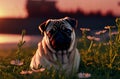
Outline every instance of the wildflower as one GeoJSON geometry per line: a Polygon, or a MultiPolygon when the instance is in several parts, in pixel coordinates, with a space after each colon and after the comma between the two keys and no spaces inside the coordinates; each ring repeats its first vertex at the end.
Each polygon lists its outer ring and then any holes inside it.
{"type": "Polygon", "coordinates": [[[92,36],[88,36],[86,37],[90,40],[94,40],[94,37],[92,36]]]}
{"type": "Polygon", "coordinates": [[[95,42],[96,41],[100,41],[100,38],[98,38],[94,37],[95,42]]]}
{"type": "Polygon", "coordinates": [[[115,26],[105,26],[104,28],[106,29],[115,28],[115,26]]]}
{"type": "Polygon", "coordinates": [[[33,70],[23,70],[19,73],[22,75],[30,74],[35,73],[42,72],[46,69],[44,68],[39,68],[41,69],[33,70]]]}
{"type": "Polygon", "coordinates": [[[90,31],[90,29],[88,28],[80,28],[81,31],[90,31]]]}
{"type": "Polygon", "coordinates": [[[110,29],[110,26],[106,26],[103,28],[107,29],[110,29]]]}
{"type": "Polygon", "coordinates": [[[38,72],[42,72],[46,69],[44,68],[39,68],[41,69],[34,70],[32,71],[37,73],[38,72]]]}
{"type": "Polygon", "coordinates": [[[15,65],[19,66],[23,65],[23,61],[17,60],[13,60],[9,63],[12,65],[15,65]]]}
{"type": "Polygon", "coordinates": [[[108,30],[102,30],[95,33],[97,35],[103,34],[108,30]]]}
{"type": "Polygon", "coordinates": [[[87,78],[91,77],[91,74],[89,73],[78,73],[78,77],[81,78],[87,78]]]}
{"type": "Polygon", "coordinates": [[[100,38],[99,38],[92,36],[87,36],[87,37],[89,40],[100,41],[100,38]]]}
{"type": "Polygon", "coordinates": [[[111,35],[115,35],[119,34],[119,32],[112,32],[111,35]]]}
{"type": "Polygon", "coordinates": [[[33,71],[29,71],[31,70],[27,71],[23,70],[19,73],[22,75],[31,74],[33,73],[33,71]]]}

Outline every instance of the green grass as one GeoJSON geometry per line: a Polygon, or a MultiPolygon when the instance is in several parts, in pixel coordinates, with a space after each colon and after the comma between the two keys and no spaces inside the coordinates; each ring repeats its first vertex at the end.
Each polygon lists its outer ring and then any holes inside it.
{"type": "MultiPolygon", "coordinates": [[[[99,41],[97,41],[95,36],[90,36],[93,38],[88,38],[87,33],[90,30],[86,29],[81,29],[82,33],[82,37],[80,38],[78,38],[78,43],[77,48],[78,48],[81,55],[81,57],[80,66],[78,71],[81,72],[86,72],[91,73],[91,77],[88,79],[119,79],[120,77],[120,18],[117,18],[116,21],[116,25],[117,31],[115,35],[114,33],[114,36],[112,31],[113,27],[111,26],[107,26],[106,29],[108,33],[109,36],[107,40],[99,41]]],[[[24,41],[22,36],[22,42],[21,40],[18,44],[21,42],[21,45],[17,47],[19,48],[8,50],[0,50],[0,52],[5,53],[10,53],[9,56],[5,57],[1,57],[0,60],[0,79],[39,79],[37,78],[42,79],[78,79],[77,76],[77,74],[73,75],[67,76],[63,73],[60,74],[59,71],[58,71],[53,68],[49,69],[51,70],[46,70],[41,73],[34,73],[30,75],[22,75],[19,73],[23,70],[30,70],[29,66],[31,59],[34,54],[36,50],[36,48],[26,47],[22,47],[24,41]],[[24,62],[25,63],[21,66],[19,66],[11,65],[10,62],[12,60],[14,59],[18,59],[24,62]],[[16,52],[17,50],[17,54],[16,52]]],[[[98,35],[104,35],[104,33],[102,33],[98,35]]],[[[104,36],[103,38],[105,38],[104,36]]]]}

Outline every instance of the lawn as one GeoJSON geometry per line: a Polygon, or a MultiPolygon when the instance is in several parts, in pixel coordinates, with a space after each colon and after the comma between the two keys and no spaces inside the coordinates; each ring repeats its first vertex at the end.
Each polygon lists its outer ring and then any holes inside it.
{"type": "MultiPolygon", "coordinates": [[[[83,72],[92,74],[91,75],[91,77],[87,79],[116,79],[120,78],[120,18],[117,18],[116,21],[116,25],[114,26],[105,26],[105,29],[97,32],[94,34],[88,36],[87,33],[91,32],[89,28],[80,28],[81,34],[82,32],[82,37],[78,38],[77,39],[78,43],[77,44],[77,48],[78,48],[81,55],[80,67],[79,68],[78,72],[83,72]],[[116,28],[117,30],[113,32],[113,29],[116,28]],[[108,34],[108,36],[106,39],[105,34],[108,34]]],[[[77,74],[71,75],[69,77],[67,76],[63,73],[60,74],[59,71],[58,71],[53,68],[52,68],[49,70],[45,69],[47,70],[37,73],[23,75],[19,73],[23,70],[30,70],[29,66],[31,59],[34,54],[36,50],[36,47],[24,47],[24,33],[22,34],[22,38],[21,40],[16,48],[17,49],[12,49],[6,50],[0,49],[0,53],[3,54],[3,53],[7,55],[6,56],[2,55],[0,58],[0,79],[39,79],[37,78],[42,79],[79,79],[77,76],[77,74]],[[23,64],[19,66],[10,64],[10,61],[17,59],[23,62],[23,64]]]]}

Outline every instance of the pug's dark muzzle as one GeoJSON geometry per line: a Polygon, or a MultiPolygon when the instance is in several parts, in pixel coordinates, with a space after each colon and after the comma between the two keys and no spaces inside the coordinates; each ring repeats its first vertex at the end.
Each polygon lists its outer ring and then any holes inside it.
{"type": "Polygon", "coordinates": [[[57,32],[53,35],[52,36],[51,38],[50,36],[51,41],[50,39],[50,43],[53,49],[57,50],[55,51],[63,50],[67,50],[70,46],[71,40],[70,36],[68,36],[63,32],[59,31],[57,32]]]}

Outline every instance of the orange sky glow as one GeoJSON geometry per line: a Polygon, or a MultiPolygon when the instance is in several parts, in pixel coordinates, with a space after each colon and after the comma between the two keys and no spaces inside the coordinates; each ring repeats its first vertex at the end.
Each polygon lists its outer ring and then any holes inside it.
{"type": "Polygon", "coordinates": [[[0,18],[26,18],[28,15],[26,11],[26,8],[25,8],[27,0],[0,0],[0,18]]]}
{"type": "Polygon", "coordinates": [[[120,1],[118,0],[73,0],[75,1],[71,0],[63,0],[65,1],[61,0],[58,0],[57,7],[60,7],[58,8],[62,11],[70,11],[68,12],[74,11],[75,12],[79,9],[83,11],[84,13],[88,14],[92,12],[95,13],[99,11],[101,11],[101,12],[104,16],[108,11],[112,11],[114,15],[119,16],[120,16],[120,5],[118,5],[120,1]]]}
{"type": "MultiPolygon", "coordinates": [[[[83,12],[87,14],[92,13],[90,12],[97,13],[98,11],[102,11],[101,12],[104,16],[108,11],[112,11],[112,13],[116,16],[120,16],[120,5],[117,4],[120,2],[119,0],[73,0],[75,1],[71,0],[56,0],[57,2],[56,7],[60,10],[62,11],[75,12],[79,9],[83,11],[83,12]]],[[[27,0],[0,0],[0,18],[25,18],[29,15],[28,14],[26,10],[26,6],[27,0]]]]}

